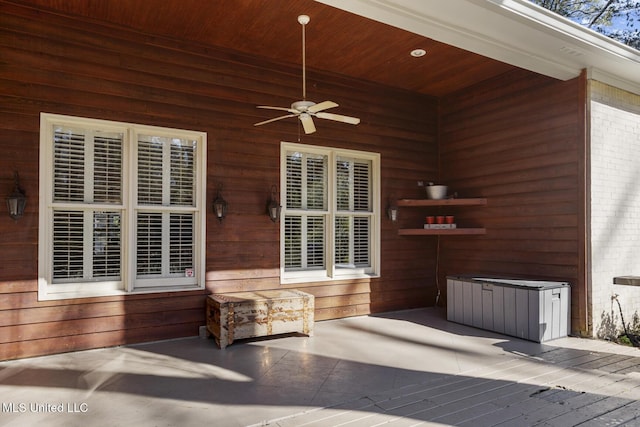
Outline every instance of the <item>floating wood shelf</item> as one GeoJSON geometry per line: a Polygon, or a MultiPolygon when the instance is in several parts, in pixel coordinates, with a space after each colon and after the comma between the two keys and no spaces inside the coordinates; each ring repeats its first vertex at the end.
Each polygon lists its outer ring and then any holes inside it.
{"type": "Polygon", "coordinates": [[[397,234],[407,236],[414,235],[412,236],[431,235],[479,235],[486,234],[486,228],[456,228],[454,229],[399,229],[397,234]]]}
{"type": "MultiPolygon", "coordinates": [[[[488,203],[486,198],[454,198],[450,199],[441,199],[437,200],[429,199],[401,199],[396,202],[398,207],[426,207],[449,206],[484,206],[488,203]]],[[[453,229],[402,229],[398,230],[398,235],[411,236],[446,235],[481,235],[486,234],[486,228],[466,228],[462,227],[453,229]]]]}
{"type": "Polygon", "coordinates": [[[454,198],[452,199],[442,199],[438,200],[428,199],[403,199],[397,200],[397,206],[402,207],[417,207],[440,206],[483,206],[487,204],[487,198],[460,198],[458,199],[454,198]]]}

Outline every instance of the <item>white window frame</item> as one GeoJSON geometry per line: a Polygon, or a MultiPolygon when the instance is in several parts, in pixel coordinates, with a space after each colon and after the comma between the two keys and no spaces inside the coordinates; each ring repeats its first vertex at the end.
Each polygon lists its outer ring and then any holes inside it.
{"type": "Polygon", "coordinates": [[[281,145],[281,203],[282,207],[280,225],[280,274],[281,284],[298,283],[359,278],[380,277],[380,224],[381,220],[380,201],[380,154],[376,153],[353,150],[324,147],[283,141],[281,145]],[[327,156],[328,166],[327,199],[327,210],[307,210],[291,209],[287,207],[287,153],[292,151],[327,156]],[[299,215],[323,216],[325,220],[325,230],[324,243],[326,268],[320,269],[307,269],[286,271],[285,260],[285,221],[288,214],[299,215]],[[341,212],[337,211],[336,178],[336,162],[338,158],[348,158],[371,161],[371,211],[367,213],[363,212],[341,212]],[[335,218],[341,215],[353,216],[363,215],[371,217],[371,234],[369,238],[370,258],[370,266],[366,268],[341,268],[335,264],[335,218]]]}
{"type": "Polygon", "coordinates": [[[144,293],[200,290],[205,288],[206,172],[207,136],[205,132],[183,130],[45,113],[41,113],[40,124],[40,156],[38,257],[38,300],[49,300],[144,293]],[[122,200],[120,204],[87,204],[86,209],[90,211],[104,210],[121,212],[121,263],[119,280],[88,281],[53,283],[53,209],[78,208],[81,204],[55,202],[53,185],[54,131],[55,125],[92,131],[120,132],[123,136],[122,159],[122,200]],[[179,138],[196,141],[196,158],[194,166],[194,198],[192,206],[155,206],[137,205],[137,147],[138,135],[150,135],[171,138],[179,138]],[[136,277],[136,215],[138,211],[152,211],[176,213],[188,212],[193,214],[193,270],[185,273],[185,277],[164,277],[151,280],[136,277]]]}

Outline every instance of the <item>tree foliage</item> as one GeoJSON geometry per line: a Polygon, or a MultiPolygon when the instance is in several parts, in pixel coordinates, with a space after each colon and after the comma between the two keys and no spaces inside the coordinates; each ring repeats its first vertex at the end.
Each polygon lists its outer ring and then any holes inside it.
{"type": "Polygon", "coordinates": [[[534,3],[568,18],[573,21],[592,29],[604,35],[640,50],[640,0],[530,0],[534,3]]]}

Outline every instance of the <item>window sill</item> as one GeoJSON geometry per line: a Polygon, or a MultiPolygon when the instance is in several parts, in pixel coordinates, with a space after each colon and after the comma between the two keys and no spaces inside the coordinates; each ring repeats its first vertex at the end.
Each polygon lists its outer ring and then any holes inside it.
{"type": "Polygon", "coordinates": [[[333,277],[322,276],[316,277],[305,277],[285,278],[281,278],[280,284],[283,285],[300,284],[309,283],[332,282],[338,282],[346,280],[352,280],[371,279],[380,277],[380,275],[373,273],[369,274],[363,274],[341,275],[333,277]]]}
{"type": "Polygon", "coordinates": [[[614,277],[614,284],[619,285],[636,286],[640,286],[640,276],[621,276],[619,277],[614,277]]]}
{"type": "Polygon", "coordinates": [[[173,293],[195,291],[201,291],[205,289],[204,286],[195,286],[168,287],[143,288],[128,292],[120,289],[116,290],[97,290],[93,292],[82,291],[70,292],[41,292],[38,297],[38,301],[50,301],[75,299],[108,297],[121,296],[129,296],[145,294],[173,293]]]}

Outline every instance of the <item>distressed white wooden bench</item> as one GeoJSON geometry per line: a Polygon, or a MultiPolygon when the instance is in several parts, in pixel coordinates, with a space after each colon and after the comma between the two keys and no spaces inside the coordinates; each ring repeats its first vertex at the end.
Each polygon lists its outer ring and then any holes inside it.
{"type": "Polygon", "coordinates": [[[218,294],[209,295],[207,299],[207,332],[214,337],[219,348],[223,349],[238,339],[267,336],[288,333],[301,333],[309,336],[313,336],[314,310],[314,296],[297,290],[272,290],[218,294]]]}

